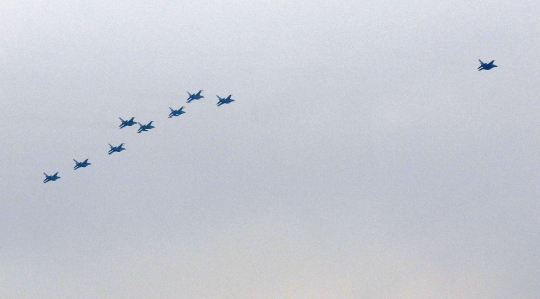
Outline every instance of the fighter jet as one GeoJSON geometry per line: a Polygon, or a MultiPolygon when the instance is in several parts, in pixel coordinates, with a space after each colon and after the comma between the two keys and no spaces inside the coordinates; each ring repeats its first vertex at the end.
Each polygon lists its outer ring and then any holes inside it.
{"type": "Polygon", "coordinates": [[[221,106],[223,104],[228,104],[236,100],[231,99],[232,94],[231,96],[230,94],[227,98],[222,98],[217,95],[217,96],[219,100],[219,103],[218,101],[217,106],[221,106]]]}
{"type": "Polygon", "coordinates": [[[110,155],[115,152],[120,152],[124,150],[126,150],[123,146],[124,143],[119,144],[121,145],[115,147],[110,144],[109,143],[110,149],[108,153],[110,155]]]}
{"type": "Polygon", "coordinates": [[[183,106],[177,110],[172,109],[174,108],[169,107],[171,111],[168,117],[169,118],[171,118],[175,116],[180,116],[180,115],[185,113],[185,111],[183,111],[184,106],[183,108],[183,106]]]}
{"type": "Polygon", "coordinates": [[[137,133],[141,133],[141,132],[150,130],[151,129],[155,128],[156,127],[152,126],[153,121],[150,121],[148,124],[144,125],[140,123],[138,123],[140,126],[140,128],[139,128],[137,133]]]}
{"type": "Polygon", "coordinates": [[[45,172],[44,174],[46,177],[44,181],[42,182],[45,183],[46,183],[50,181],[55,181],[60,178],[62,177],[58,177],[58,172],[57,172],[53,175],[47,175],[45,172]]]}
{"type": "Polygon", "coordinates": [[[127,126],[132,126],[137,123],[134,121],[134,117],[132,117],[132,118],[128,120],[124,120],[121,118],[120,117],[121,123],[119,127],[121,129],[127,126]]]}
{"type": "Polygon", "coordinates": [[[73,160],[75,161],[76,165],[74,166],[74,170],[75,170],[82,167],[88,167],[86,166],[91,165],[91,163],[88,163],[88,159],[84,160],[83,162],[79,162],[74,159],[73,160]]]}
{"type": "Polygon", "coordinates": [[[203,98],[205,97],[201,95],[202,90],[199,90],[198,93],[194,94],[192,94],[188,92],[189,98],[188,96],[187,103],[189,103],[193,100],[198,100],[202,98],[203,98]]]}
{"type": "Polygon", "coordinates": [[[495,60],[490,61],[492,62],[486,63],[485,63],[479,59],[480,64],[482,64],[478,67],[478,71],[485,70],[489,70],[495,67],[499,67],[498,66],[493,64],[495,60]]]}

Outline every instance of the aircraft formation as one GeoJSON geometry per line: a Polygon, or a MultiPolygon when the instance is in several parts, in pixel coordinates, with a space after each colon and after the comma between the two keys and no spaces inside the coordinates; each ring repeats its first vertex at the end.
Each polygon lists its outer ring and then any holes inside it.
{"type": "MultiPolygon", "coordinates": [[[[137,133],[145,132],[156,127],[152,126],[153,120],[146,124],[142,124],[134,120],[135,116],[127,120],[120,118],[121,123],[119,126],[120,129],[137,124],[140,124],[137,133]]],[[[495,59],[487,63],[486,63],[479,59],[480,65],[477,71],[490,70],[498,66],[494,64],[495,59]]],[[[205,98],[201,94],[204,90],[200,90],[196,93],[186,92],[188,93],[187,104],[194,100],[199,100],[205,98]]],[[[218,95],[216,95],[218,99],[217,107],[218,107],[224,104],[229,104],[235,101],[232,97],[232,95],[223,98],[218,95]]],[[[168,118],[179,116],[185,113],[183,106],[176,110],[169,106],[170,112],[168,118]]],[[[127,149],[123,147],[124,143],[119,144],[121,145],[115,146],[109,144],[110,148],[108,152],[109,155],[117,152],[119,153],[127,149]]],[[[82,162],[79,162],[74,159],[75,163],[74,170],[80,168],[84,168],[92,164],[87,159],[82,162]]],[[[44,183],[51,181],[55,181],[60,178],[57,171],[54,175],[48,175],[44,172],[45,178],[44,183]]]]}
{"type": "MultiPolygon", "coordinates": [[[[135,117],[131,117],[130,119],[126,120],[119,118],[121,122],[119,126],[120,129],[130,126],[134,126],[135,124],[139,124],[139,127],[137,133],[145,132],[151,129],[155,128],[152,124],[154,121],[144,124],[135,121],[135,117]]],[[[109,143],[110,148],[107,154],[111,155],[114,153],[119,153],[125,150],[124,143],[114,146],[109,143]]],[[[74,171],[80,168],[84,168],[92,164],[88,162],[88,158],[81,162],[74,159],[72,160],[75,162],[74,171]]],[[[198,100],[204,98],[200,93],[204,90],[200,90],[196,93],[192,94],[188,92],[189,98],[188,96],[187,103],[189,103],[194,100],[198,100]]],[[[221,98],[218,94],[217,96],[219,100],[217,104],[218,107],[224,104],[229,104],[235,101],[231,98],[232,94],[225,98],[221,98]]],[[[178,109],[169,108],[171,111],[168,118],[179,116],[185,113],[183,106],[178,109]]],[[[54,174],[50,175],[44,173],[45,177],[43,183],[46,183],[50,181],[55,181],[62,178],[58,176],[59,171],[54,174]]]]}

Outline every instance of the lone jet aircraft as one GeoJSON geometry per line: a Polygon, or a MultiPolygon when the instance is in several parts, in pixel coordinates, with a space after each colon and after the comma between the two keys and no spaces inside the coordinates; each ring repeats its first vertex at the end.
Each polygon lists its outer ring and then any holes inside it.
{"type": "Polygon", "coordinates": [[[151,129],[155,128],[156,127],[152,126],[153,121],[150,121],[148,124],[144,125],[140,123],[138,123],[140,126],[140,128],[139,128],[137,133],[141,133],[141,132],[150,130],[151,129]]]}
{"type": "Polygon", "coordinates": [[[109,143],[110,149],[108,153],[110,155],[115,152],[120,152],[124,150],[126,150],[123,146],[124,143],[119,144],[121,145],[115,147],[110,144],[109,143]]]}
{"type": "Polygon", "coordinates": [[[183,108],[183,106],[177,110],[172,109],[174,108],[169,107],[171,111],[168,117],[169,118],[171,118],[175,116],[180,116],[180,115],[185,113],[185,111],[183,111],[184,106],[183,108]]]}
{"type": "Polygon", "coordinates": [[[46,177],[44,181],[42,182],[45,183],[46,183],[50,181],[55,181],[60,178],[62,177],[58,177],[58,172],[57,172],[53,175],[47,175],[45,172],[44,174],[46,177]]]}
{"type": "Polygon", "coordinates": [[[192,94],[188,92],[189,96],[187,100],[187,103],[189,103],[193,100],[198,100],[202,98],[203,98],[205,97],[201,95],[202,90],[199,90],[198,93],[194,94],[192,94]]]}
{"type": "Polygon", "coordinates": [[[120,117],[121,123],[119,127],[121,129],[127,126],[132,126],[137,123],[134,121],[134,117],[132,117],[132,118],[128,120],[124,120],[121,118],[120,117]]]}
{"type": "Polygon", "coordinates": [[[494,61],[496,60],[492,60],[491,62],[487,63],[485,63],[479,59],[480,64],[482,64],[478,67],[478,71],[485,70],[489,70],[495,67],[499,67],[496,65],[494,65],[494,61]]]}
{"type": "Polygon", "coordinates": [[[217,106],[221,106],[223,104],[228,104],[236,100],[231,99],[232,94],[231,96],[230,94],[227,98],[222,98],[217,95],[217,96],[219,100],[219,103],[218,101],[217,106]]]}
{"type": "Polygon", "coordinates": [[[75,170],[82,167],[88,167],[86,166],[91,165],[91,163],[88,163],[88,159],[84,160],[83,162],[79,162],[74,159],[72,160],[74,160],[76,164],[74,168],[74,170],[75,170]]]}

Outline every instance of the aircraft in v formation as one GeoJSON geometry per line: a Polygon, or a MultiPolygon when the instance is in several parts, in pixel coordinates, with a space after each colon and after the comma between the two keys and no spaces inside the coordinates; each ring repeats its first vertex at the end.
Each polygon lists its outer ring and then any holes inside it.
{"type": "Polygon", "coordinates": [[[169,107],[171,111],[168,117],[169,118],[175,117],[176,116],[180,116],[180,115],[185,113],[185,111],[183,111],[184,106],[182,106],[182,107],[176,110],[171,107],[169,107]]]}
{"type": "Polygon", "coordinates": [[[108,153],[110,155],[115,152],[120,152],[127,149],[123,148],[124,143],[121,143],[121,144],[117,146],[114,146],[110,144],[109,143],[110,149],[108,153]]]}
{"type": "Polygon", "coordinates": [[[485,70],[489,70],[495,67],[499,67],[496,65],[494,65],[494,61],[496,60],[492,60],[492,61],[488,63],[484,63],[482,60],[478,59],[481,65],[478,67],[478,71],[485,70]]]}
{"type": "Polygon", "coordinates": [[[217,96],[219,100],[217,104],[217,106],[220,106],[224,104],[229,104],[234,101],[236,100],[232,99],[231,98],[232,95],[227,96],[229,97],[223,98],[222,99],[219,95],[215,95],[217,96]]]}
{"type": "Polygon", "coordinates": [[[196,93],[192,94],[188,92],[187,92],[189,96],[187,100],[187,103],[189,103],[194,100],[198,100],[202,98],[204,98],[205,97],[201,95],[201,92],[204,90],[200,90],[196,93]]]}
{"type": "MultiPolygon", "coordinates": [[[[138,122],[133,121],[135,117],[131,117],[130,119],[126,120],[119,118],[122,121],[118,128],[122,129],[125,127],[132,126],[136,124],[141,125],[137,132],[138,133],[144,132],[154,128],[156,128],[152,125],[153,121],[151,121],[147,124],[144,125],[138,122]]],[[[110,155],[116,152],[120,152],[127,149],[123,148],[124,142],[117,146],[114,146],[109,143],[110,149],[107,153],[110,155]]],[[[204,98],[200,93],[204,90],[200,90],[196,93],[192,94],[188,92],[189,98],[188,96],[187,102],[189,103],[194,100],[198,100],[204,98]]],[[[168,117],[171,118],[185,113],[183,105],[182,107],[176,110],[170,107],[169,107],[171,111],[168,117]]],[[[90,159],[85,159],[84,161],[80,162],[74,159],[73,160],[75,163],[74,170],[82,167],[83,168],[92,164],[87,161],[90,159]]],[[[223,98],[217,96],[219,100],[217,106],[221,106],[223,104],[229,104],[235,100],[231,99],[232,94],[227,97],[223,98]]],[[[46,179],[42,182],[46,183],[50,181],[55,181],[60,178],[58,175],[58,171],[53,175],[47,175],[45,172],[46,179]]]]}
{"type": "Polygon", "coordinates": [[[150,123],[144,125],[140,123],[137,123],[141,126],[140,127],[137,132],[138,133],[144,132],[154,128],[156,128],[152,125],[153,121],[148,122],[150,123]]]}
{"type": "Polygon", "coordinates": [[[121,118],[120,117],[121,123],[119,127],[121,129],[127,126],[132,126],[136,124],[137,122],[134,121],[134,117],[132,117],[132,118],[128,120],[124,120],[121,118]]]}
{"type": "Polygon", "coordinates": [[[56,172],[56,173],[52,175],[47,175],[45,172],[44,174],[46,178],[44,179],[43,183],[46,183],[50,181],[55,181],[60,178],[62,178],[58,176],[58,172],[56,172]]]}
{"type": "Polygon", "coordinates": [[[92,164],[88,162],[88,159],[87,159],[82,162],[78,162],[77,160],[73,159],[76,164],[74,167],[74,171],[75,170],[79,168],[83,167],[83,168],[88,166],[92,164]]]}

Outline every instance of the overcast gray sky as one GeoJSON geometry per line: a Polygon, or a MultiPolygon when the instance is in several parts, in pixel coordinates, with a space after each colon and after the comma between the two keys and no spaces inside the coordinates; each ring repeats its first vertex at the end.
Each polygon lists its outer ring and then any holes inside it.
{"type": "Polygon", "coordinates": [[[536,1],[144,1],[1,1],[0,5],[0,144],[0,298],[414,298],[515,298],[536,298],[540,292],[540,175],[539,60],[540,2],[536,1]],[[118,130],[119,116],[145,122],[155,120],[155,129],[140,135],[134,127],[118,130]],[[478,60],[496,60],[497,69],[477,72],[478,60]],[[169,107],[185,106],[186,115],[168,120],[169,107]],[[126,151],[107,156],[108,144],[125,143],[126,151]],[[186,104],[187,93],[203,89],[204,99],[186,104]],[[231,95],[236,101],[218,108],[216,95],[231,95]],[[58,171],[61,179],[43,185],[44,174],[58,171]],[[73,171],[74,160],[88,159],[93,165],[73,171]]]}

